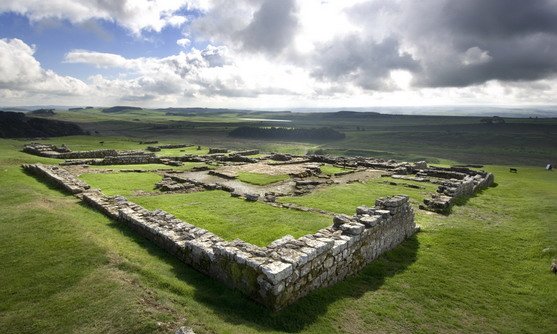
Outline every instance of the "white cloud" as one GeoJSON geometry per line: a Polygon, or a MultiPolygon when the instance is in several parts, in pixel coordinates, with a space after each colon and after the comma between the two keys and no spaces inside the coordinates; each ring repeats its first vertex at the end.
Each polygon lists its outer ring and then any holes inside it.
{"type": "Polygon", "coordinates": [[[59,75],[50,70],[46,70],[42,68],[40,63],[34,58],[35,47],[28,45],[19,39],[0,39],[0,89],[5,94],[12,94],[16,92],[20,95],[49,93],[61,95],[79,95],[87,90],[86,84],[79,80],[71,77],[59,75]]]}
{"type": "Polygon", "coordinates": [[[77,63],[92,64],[99,68],[118,67],[126,67],[128,62],[127,62],[126,58],[116,54],[98,52],[94,52],[85,50],[74,50],[66,54],[64,61],[68,63],[77,63]]]}
{"type": "Polygon", "coordinates": [[[184,37],[184,38],[179,39],[176,41],[177,45],[181,46],[182,48],[186,48],[191,44],[191,40],[187,38],[184,37]]]}

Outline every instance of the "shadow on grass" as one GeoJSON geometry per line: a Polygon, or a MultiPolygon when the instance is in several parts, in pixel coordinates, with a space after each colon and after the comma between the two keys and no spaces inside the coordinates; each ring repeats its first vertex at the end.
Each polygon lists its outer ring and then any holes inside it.
{"type": "Polygon", "coordinates": [[[61,186],[57,183],[48,178],[43,177],[29,170],[23,169],[23,167],[20,168],[21,172],[26,175],[35,179],[40,184],[46,186],[49,190],[53,190],[58,192],[64,195],[69,195],[74,196],[74,194],[69,191],[61,186]]]}
{"type": "Polygon", "coordinates": [[[415,261],[419,243],[415,235],[391,251],[385,254],[364,268],[360,273],[330,287],[316,290],[293,304],[278,312],[273,312],[248,300],[244,297],[239,299],[235,296],[222,295],[218,296],[211,290],[196,289],[195,299],[213,308],[220,317],[228,323],[249,325],[260,331],[272,330],[276,331],[299,332],[310,325],[326,312],[330,304],[340,302],[345,299],[359,299],[365,294],[379,289],[383,284],[386,278],[393,276],[404,271],[415,261]]]}
{"type": "MultiPolygon", "coordinates": [[[[278,312],[274,312],[256,303],[238,291],[229,288],[222,283],[198,272],[121,223],[111,220],[110,227],[114,228],[138,244],[159,260],[171,266],[176,278],[195,288],[194,299],[211,309],[225,322],[252,327],[258,331],[276,331],[299,332],[326,312],[330,304],[345,299],[358,299],[364,294],[379,289],[387,278],[403,271],[416,260],[416,256],[419,245],[417,238],[413,236],[405,241],[395,249],[385,254],[367,266],[359,273],[331,287],[317,290],[295,303],[278,312]]],[[[157,288],[181,295],[182,290],[181,286],[148,278],[150,282],[156,284],[157,288]]],[[[133,270],[142,275],[151,276],[140,268],[126,267],[127,270],[133,270]]],[[[81,202],[81,206],[91,208],[81,202]]]]}
{"type": "MultiPolygon", "coordinates": [[[[458,206],[463,206],[467,204],[470,199],[477,197],[481,195],[487,190],[498,187],[498,183],[494,183],[488,187],[479,190],[473,194],[469,196],[463,196],[456,199],[453,206],[455,205],[458,206]]],[[[452,211],[452,207],[451,206],[451,210],[449,213],[453,212],[452,211]]]]}

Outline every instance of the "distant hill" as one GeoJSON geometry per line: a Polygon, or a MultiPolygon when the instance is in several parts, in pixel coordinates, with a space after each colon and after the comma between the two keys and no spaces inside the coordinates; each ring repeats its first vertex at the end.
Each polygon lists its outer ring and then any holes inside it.
{"type": "Polygon", "coordinates": [[[87,133],[81,129],[78,125],[73,123],[47,119],[41,118],[27,117],[24,113],[18,112],[8,112],[0,111],[0,138],[21,138],[44,137],[64,136],[75,135],[83,135],[87,133]]]}
{"type": "Polygon", "coordinates": [[[387,117],[390,115],[381,114],[377,112],[371,112],[343,111],[337,111],[339,112],[327,113],[325,115],[326,118],[352,118],[350,119],[357,118],[368,118],[383,117],[387,117]]]}
{"type": "Polygon", "coordinates": [[[143,110],[143,108],[130,106],[113,106],[115,107],[104,108],[102,111],[102,112],[107,113],[114,113],[126,111],[135,110],[143,110]]]}

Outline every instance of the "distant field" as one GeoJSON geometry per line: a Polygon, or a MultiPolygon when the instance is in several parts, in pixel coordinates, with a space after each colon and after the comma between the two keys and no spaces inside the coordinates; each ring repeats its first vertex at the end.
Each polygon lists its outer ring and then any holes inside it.
{"type": "Polygon", "coordinates": [[[222,146],[233,149],[259,148],[269,151],[286,151],[303,154],[311,150],[319,149],[332,154],[372,156],[380,158],[404,160],[427,160],[433,162],[445,159],[466,163],[532,165],[542,166],[550,162],[557,163],[557,118],[519,119],[505,118],[506,124],[483,124],[480,117],[377,115],[339,115],[332,113],[257,113],[257,119],[274,118],[289,120],[288,127],[329,127],[346,134],[346,138],[339,141],[303,142],[262,140],[230,138],[227,133],[240,126],[277,126],[277,122],[255,122],[242,120],[254,117],[239,113],[195,113],[184,116],[167,116],[161,111],[143,110],[108,114],[95,110],[58,112],[54,119],[76,121],[95,136],[120,136],[150,139],[156,138],[163,142],[183,142],[208,146],[222,146]]]}

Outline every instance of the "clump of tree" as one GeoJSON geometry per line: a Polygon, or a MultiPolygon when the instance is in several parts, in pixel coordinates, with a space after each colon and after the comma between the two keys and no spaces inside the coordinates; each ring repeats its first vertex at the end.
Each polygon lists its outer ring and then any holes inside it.
{"type": "Polygon", "coordinates": [[[316,128],[301,128],[279,127],[264,127],[242,126],[233,130],[228,134],[232,137],[244,138],[267,139],[301,140],[340,140],[346,138],[345,134],[328,127],[316,128]]]}
{"type": "Polygon", "coordinates": [[[494,116],[490,118],[482,118],[480,121],[481,123],[486,124],[504,124],[505,122],[506,121],[502,118],[498,116],[494,116]]]}
{"type": "Polygon", "coordinates": [[[55,115],[54,109],[38,109],[36,110],[30,111],[29,114],[41,116],[51,116],[55,115]]]}
{"type": "Polygon", "coordinates": [[[113,106],[115,107],[105,108],[102,111],[102,112],[107,113],[113,113],[126,111],[135,110],[141,110],[143,109],[139,107],[127,106],[113,106]]]}

